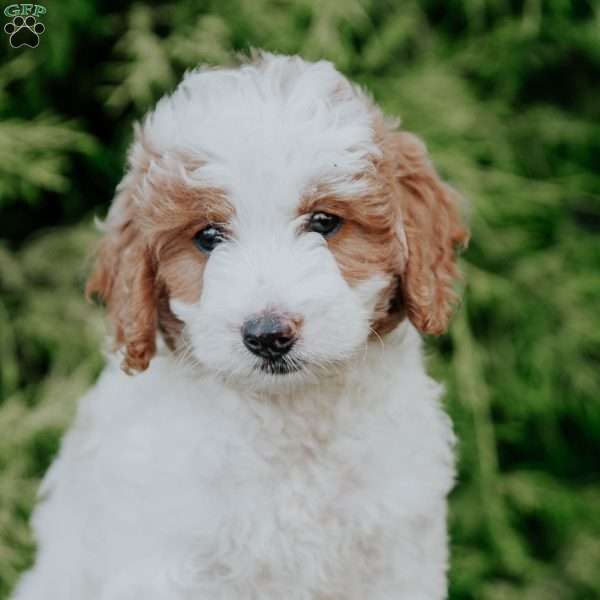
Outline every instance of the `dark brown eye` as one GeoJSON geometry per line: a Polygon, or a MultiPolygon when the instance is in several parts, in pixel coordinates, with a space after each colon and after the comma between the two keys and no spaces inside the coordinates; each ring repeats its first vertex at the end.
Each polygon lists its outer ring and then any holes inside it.
{"type": "Polygon", "coordinates": [[[328,237],[337,231],[341,225],[342,219],[335,215],[323,212],[315,212],[310,217],[307,228],[309,230],[320,234],[324,237],[328,237]]]}
{"type": "Polygon", "coordinates": [[[211,224],[196,233],[193,239],[197,247],[202,251],[208,253],[212,252],[218,244],[225,240],[225,233],[220,227],[211,224]]]}

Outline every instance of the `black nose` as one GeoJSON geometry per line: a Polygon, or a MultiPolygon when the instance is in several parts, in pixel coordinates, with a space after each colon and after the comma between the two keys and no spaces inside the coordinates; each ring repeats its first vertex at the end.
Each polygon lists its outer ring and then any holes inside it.
{"type": "Polygon", "coordinates": [[[250,319],[244,323],[242,330],[242,334],[244,345],[254,354],[263,358],[270,359],[277,359],[289,352],[296,341],[296,333],[297,329],[293,320],[288,317],[281,315],[268,313],[250,319]]]}

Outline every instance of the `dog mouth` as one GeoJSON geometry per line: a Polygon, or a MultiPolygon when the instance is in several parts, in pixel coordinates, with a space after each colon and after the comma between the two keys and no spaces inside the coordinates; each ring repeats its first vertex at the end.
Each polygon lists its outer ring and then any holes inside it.
{"type": "Polygon", "coordinates": [[[286,375],[301,371],[302,366],[299,362],[286,359],[265,359],[256,367],[262,372],[271,375],[286,375]]]}

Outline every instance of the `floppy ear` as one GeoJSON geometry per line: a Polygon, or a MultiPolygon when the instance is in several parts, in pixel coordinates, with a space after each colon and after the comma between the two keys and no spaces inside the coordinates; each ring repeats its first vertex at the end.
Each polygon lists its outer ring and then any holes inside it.
{"type": "Polygon", "coordinates": [[[402,132],[388,132],[383,152],[392,163],[397,215],[396,233],[403,256],[399,262],[401,287],[404,307],[411,322],[423,333],[441,335],[446,331],[453,306],[457,299],[454,286],[460,276],[456,260],[456,250],[460,247],[465,247],[468,241],[468,232],[461,222],[458,194],[440,179],[429,159],[424,144],[413,134],[402,132]]]}
{"type": "Polygon", "coordinates": [[[146,369],[156,350],[157,308],[155,277],[156,271],[153,258],[138,225],[136,205],[134,197],[140,176],[132,170],[121,182],[105,223],[105,234],[98,249],[95,268],[87,283],[86,290],[87,297],[97,297],[105,303],[112,326],[116,348],[123,348],[124,356],[122,367],[128,374],[146,369]]]}

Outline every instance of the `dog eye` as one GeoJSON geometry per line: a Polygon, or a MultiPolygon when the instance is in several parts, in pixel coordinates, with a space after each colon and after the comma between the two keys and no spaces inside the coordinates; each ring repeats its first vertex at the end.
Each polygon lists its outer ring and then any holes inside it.
{"type": "Polygon", "coordinates": [[[193,238],[195,244],[202,252],[211,253],[218,244],[225,240],[225,233],[220,227],[211,224],[206,227],[195,234],[193,238]]]}
{"type": "Polygon", "coordinates": [[[311,215],[306,229],[320,234],[325,237],[328,237],[337,231],[341,225],[342,219],[335,215],[323,212],[316,212],[311,215]]]}

